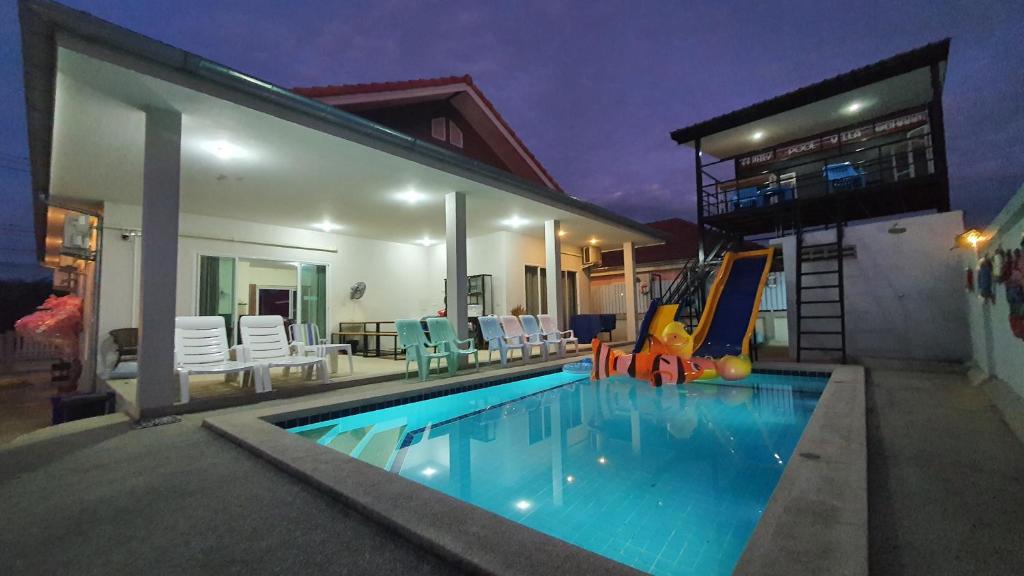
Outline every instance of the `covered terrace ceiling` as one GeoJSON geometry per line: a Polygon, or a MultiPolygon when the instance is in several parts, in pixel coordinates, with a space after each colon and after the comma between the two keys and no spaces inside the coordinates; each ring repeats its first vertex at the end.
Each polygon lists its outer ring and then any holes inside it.
{"type": "Polygon", "coordinates": [[[939,64],[940,80],[944,77],[949,44],[948,39],[921,47],[753,105],[674,131],[671,137],[678,143],[691,145],[699,137],[702,153],[721,160],[877,118],[924,105],[932,100],[931,64],[939,64]]]}
{"type": "Polygon", "coordinates": [[[329,133],[113,63],[90,52],[62,46],[57,51],[57,65],[53,146],[49,192],[52,197],[82,202],[109,201],[141,205],[143,161],[144,110],[152,107],[178,109],[182,114],[181,212],[308,229],[327,223],[339,226],[334,233],[405,243],[444,238],[444,195],[455,190],[467,193],[467,235],[472,237],[509,229],[529,236],[542,237],[544,220],[559,219],[565,232],[564,243],[580,245],[595,239],[600,246],[614,246],[630,240],[640,245],[662,242],[662,237],[638,224],[581,208],[585,204],[568,197],[518,193],[516,186],[500,186],[474,179],[329,133]]]}

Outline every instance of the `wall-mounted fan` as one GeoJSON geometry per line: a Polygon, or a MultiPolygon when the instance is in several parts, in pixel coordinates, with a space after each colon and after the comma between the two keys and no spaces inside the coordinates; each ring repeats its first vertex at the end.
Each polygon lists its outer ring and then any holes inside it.
{"type": "Polygon", "coordinates": [[[350,299],[355,300],[362,298],[366,290],[366,286],[365,282],[360,281],[351,286],[350,291],[350,299]]]}

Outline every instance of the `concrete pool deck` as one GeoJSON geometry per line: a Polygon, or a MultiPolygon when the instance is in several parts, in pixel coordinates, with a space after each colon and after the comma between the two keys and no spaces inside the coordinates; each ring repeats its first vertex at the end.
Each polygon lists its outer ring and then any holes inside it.
{"type": "MultiPolygon", "coordinates": [[[[202,419],[253,407],[184,416],[178,424],[134,431],[123,417],[76,427],[74,434],[57,427],[0,450],[0,506],[6,522],[0,523],[0,563],[14,574],[61,574],[74,565],[76,574],[105,574],[130,571],[149,574],[318,573],[387,573],[450,574],[463,571],[201,427],[202,419]]],[[[869,493],[871,570],[875,574],[1024,573],[1021,529],[1024,501],[1017,497],[1024,482],[1024,450],[981,391],[968,387],[961,373],[900,369],[868,372],[869,493]]],[[[283,406],[286,400],[259,406],[283,406]]]]}

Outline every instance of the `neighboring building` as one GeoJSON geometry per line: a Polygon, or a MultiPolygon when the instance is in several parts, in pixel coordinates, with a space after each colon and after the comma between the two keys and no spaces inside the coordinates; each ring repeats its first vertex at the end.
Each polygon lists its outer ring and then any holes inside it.
{"type": "Polygon", "coordinates": [[[800,359],[846,359],[847,355],[959,360],[968,354],[961,328],[964,320],[959,267],[948,246],[963,227],[962,212],[950,212],[942,97],[949,47],[948,38],[762,102],[672,132],[672,139],[691,148],[696,168],[697,214],[703,248],[711,251],[711,231],[767,240],[783,246],[791,356],[800,359]]]}
{"type": "Polygon", "coordinates": [[[72,275],[65,280],[85,299],[81,390],[101,384],[113,360],[110,329],[139,327],[139,377],[120,393],[136,412],[155,414],[166,411],[178,400],[173,339],[175,316],[221,315],[232,333],[240,315],[270,312],[314,324],[328,337],[342,323],[423,317],[444,308],[464,337],[470,312],[504,314],[542,293],[548,311],[564,323],[569,313],[589,311],[589,291],[581,246],[594,237],[606,246],[634,247],[663,242],[662,233],[564,193],[468,78],[320,89],[315,100],[56,3],[23,0],[20,7],[33,196],[38,208],[39,260],[72,275]],[[445,279],[490,275],[488,306],[482,311],[465,283],[445,279]],[[575,281],[539,283],[538,270],[575,281]],[[352,298],[350,288],[361,281],[366,287],[362,298],[352,298]]]}

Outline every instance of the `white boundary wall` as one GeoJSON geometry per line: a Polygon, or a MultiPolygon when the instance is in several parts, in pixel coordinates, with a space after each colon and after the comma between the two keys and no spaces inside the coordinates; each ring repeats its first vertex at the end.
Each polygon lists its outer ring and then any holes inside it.
{"type": "MultiPolygon", "coordinates": [[[[994,283],[995,303],[986,303],[975,293],[963,291],[969,322],[973,362],[988,376],[995,377],[1007,384],[1017,396],[1024,398],[1024,340],[1014,336],[1009,325],[1009,311],[1004,284],[994,283]]],[[[1006,249],[1022,248],[1024,240],[1024,187],[1023,185],[985,231],[991,238],[981,247],[980,252],[993,251],[1000,246],[1006,249]]],[[[967,266],[976,269],[978,257],[973,252],[961,250],[960,273],[965,275],[967,266]]]]}

